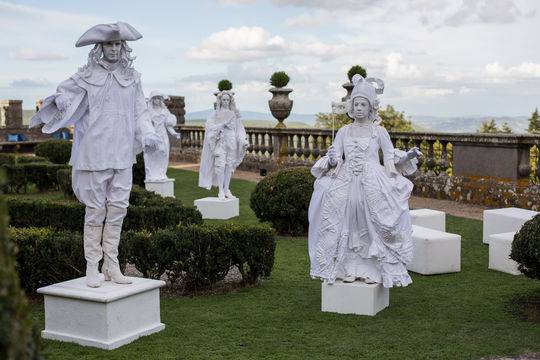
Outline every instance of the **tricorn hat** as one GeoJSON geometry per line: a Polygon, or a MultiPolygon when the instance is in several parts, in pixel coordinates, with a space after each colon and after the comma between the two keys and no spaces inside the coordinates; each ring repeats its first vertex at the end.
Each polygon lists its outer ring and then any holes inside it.
{"type": "Polygon", "coordinates": [[[118,22],[111,24],[100,24],[92,27],[83,34],[76,43],[75,47],[80,47],[93,44],[105,42],[126,40],[124,41],[133,41],[142,38],[142,36],[135,28],[128,24],[123,22],[118,22]]]}

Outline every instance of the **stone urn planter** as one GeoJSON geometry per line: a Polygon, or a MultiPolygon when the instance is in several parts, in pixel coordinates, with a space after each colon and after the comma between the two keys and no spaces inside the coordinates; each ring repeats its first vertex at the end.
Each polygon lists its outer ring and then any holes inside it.
{"type": "Polygon", "coordinates": [[[293,90],[289,88],[282,87],[281,88],[274,87],[268,90],[273,94],[273,98],[269,100],[269,107],[272,114],[278,121],[276,128],[287,128],[283,122],[290,114],[293,105],[293,101],[288,97],[293,90]]]}
{"type": "Polygon", "coordinates": [[[347,91],[347,95],[341,99],[344,102],[349,100],[351,96],[354,85],[350,82],[346,82],[348,83],[345,83],[341,86],[347,91]]]}

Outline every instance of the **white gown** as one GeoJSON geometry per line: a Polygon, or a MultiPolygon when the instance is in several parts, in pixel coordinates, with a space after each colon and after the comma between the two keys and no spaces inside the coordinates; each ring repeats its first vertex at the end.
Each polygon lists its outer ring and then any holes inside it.
{"type": "Polygon", "coordinates": [[[167,175],[166,174],[169,162],[170,143],[168,133],[174,136],[176,132],[173,127],[176,123],[176,117],[169,112],[167,108],[161,107],[156,109],[152,104],[148,104],[149,112],[152,123],[156,133],[162,140],[163,147],[157,151],[149,152],[144,151],[145,170],[146,180],[151,181],[167,180],[167,175]]]}
{"type": "MultiPolygon", "coordinates": [[[[367,138],[353,137],[349,135],[351,124],[339,129],[334,142],[334,146],[339,158],[337,166],[330,169],[326,157],[318,161],[311,171],[317,178],[309,209],[309,252],[311,263],[311,276],[333,283],[337,277],[341,279],[351,276],[368,279],[381,283],[386,287],[399,286],[406,286],[412,282],[405,266],[412,258],[412,227],[407,203],[414,185],[401,174],[391,178],[379,161],[379,149],[382,149],[385,164],[396,162],[405,156],[405,152],[394,149],[388,133],[383,127],[374,125],[372,136],[367,138]]],[[[397,169],[406,174],[410,174],[416,170],[415,160],[398,163],[397,169]]]]}

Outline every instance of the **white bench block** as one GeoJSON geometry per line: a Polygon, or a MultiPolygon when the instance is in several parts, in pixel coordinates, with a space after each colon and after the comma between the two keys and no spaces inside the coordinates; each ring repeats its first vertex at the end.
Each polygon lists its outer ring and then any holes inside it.
{"type": "Polygon", "coordinates": [[[321,286],[321,310],[324,312],[331,312],[343,314],[348,314],[367,315],[374,316],[380,311],[389,306],[389,289],[384,287],[380,284],[368,284],[358,281],[351,283],[345,283],[337,279],[334,284],[330,285],[324,281],[321,286]]]}
{"type": "Polygon", "coordinates": [[[164,197],[175,197],[174,192],[174,179],[163,179],[165,180],[153,181],[145,180],[145,186],[146,190],[154,192],[164,197]]]}
{"type": "Polygon", "coordinates": [[[215,197],[205,197],[207,198],[198,199],[194,201],[195,207],[201,212],[203,219],[229,219],[234,217],[239,216],[239,199],[237,198],[220,200],[219,198],[215,197]]]}
{"type": "Polygon", "coordinates": [[[461,236],[459,235],[435,230],[419,226],[413,225],[413,257],[411,262],[407,265],[407,269],[414,272],[426,275],[460,272],[461,266],[461,236]]]}
{"type": "Polygon", "coordinates": [[[507,273],[514,275],[521,275],[521,273],[518,269],[518,264],[514,260],[510,259],[511,248],[515,233],[517,232],[506,232],[508,233],[493,234],[489,236],[489,263],[488,268],[490,269],[507,273]]]}
{"type": "Polygon", "coordinates": [[[85,346],[90,346],[108,350],[114,349],[131,342],[142,336],[148,335],[163,330],[165,325],[160,322],[160,308],[159,289],[166,282],[142,278],[132,278],[133,284],[118,284],[108,281],[98,288],[91,288],[86,285],[85,277],[67,281],[40,288],[37,292],[44,295],[45,315],[45,328],[42,332],[43,338],[68,342],[72,342],[85,346]]]}
{"type": "Polygon", "coordinates": [[[518,231],[524,223],[534,217],[538,213],[534,211],[519,208],[512,207],[506,208],[485,210],[483,213],[483,242],[487,244],[489,243],[489,235],[495,234],[518,231]]]}
{"type": "Polygon", "coordinates": [[[445,212],[435,210],[427,209],[416,209],[414,210],[410,210],[411,221],[413,225],[416,225],[439,231],[446,231],[446,223],[445,212]]]}

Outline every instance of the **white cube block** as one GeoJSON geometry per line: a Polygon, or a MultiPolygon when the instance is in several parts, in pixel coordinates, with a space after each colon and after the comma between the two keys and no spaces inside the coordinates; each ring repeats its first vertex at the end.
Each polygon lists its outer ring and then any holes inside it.
{"type": "Polygon", "coordinates": [[[435,230],[419,226],[413,225],[413,257],[411,262],[407,265],[407,269],[420,274],[427,275],[460,272],[461,256],[461,236],[459,235],[435,230]]]}
{"type": "Polygon", "coordinates": [[[321,286],[321,310],[324,312],[331,312],[343,314],[348,314],[367,315],[374,316],[380,311],[389,306],[389,289],[384,287],[380,284],[368,284],[358,281],[347,283],[338,280],[334,283],[330,285],[324,281],[321,286]]]}
{"type": "Polygon", "coordinates": [[[489,243],[489,235],[495,234],[518,231],[524,223],[534,217],[539,212],[513,207],[508,208],[485,210],[483,213],[483,243],[489,243]]]}
{"type": "Polygon", "coordinates": [[[515,231],[511,232],[489,235],[489,263],[488,268],[494,270],[500,271],[514,275],[521,275],[521,273],[518,269],[518,263],[511,259],[510,258],[511,248],[515,233],[515,231]]]}
{"type": "Polygon", "coordinates": [[[205,197],[207,198],[198,199],[194,201],[195,207],[201,212],[203,219],[229,219],[234,217],[239,216],[239,198],[226,199],[222,200],[216,197],[205,197]]]}
{"type": "Polygon", "coordinates": [[[174,192],[174,179],[166,179],[162,180],[155,181],[145,180],[145,186],[146,190],[154,192],[164,197],[175,197],[174,192]]]}
{"type": "Polygon", "coordinates": [[[429,209],[416,209],[414,210],[410,210],[411,221],[413,225],[416,225],[439,231],[446,231],[445,212],[429,209]]]}
{"type": "Polygon", "coordinates": [[[160,320],[160,308],[159,289],[166,282],[141,278],[132,278],[133,284],[118,284],[108,281],[98,288],[91,288],[86,285],[85,277],[71,280],[40,288],[37,292],[44,295],[45,315],[45,328],[42,332],[43,338],[76,343],[85,346],[90,346],[110,350],[129,343],[140,337],[163,330],[165,326],[160,320]]]}

